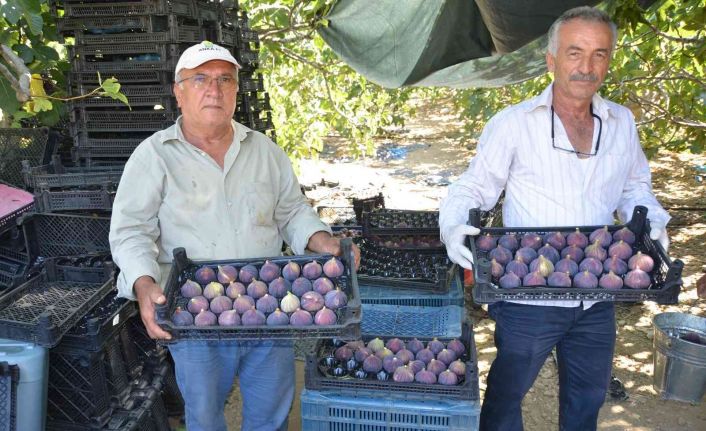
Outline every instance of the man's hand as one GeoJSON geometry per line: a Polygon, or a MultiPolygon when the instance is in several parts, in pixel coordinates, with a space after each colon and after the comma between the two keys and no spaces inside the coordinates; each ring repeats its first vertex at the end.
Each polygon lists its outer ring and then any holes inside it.
{"type": "Polygon", "coordinates": [[[650,238],[659,242],[662,246],[667,253],[670,243],[666,228],[665,226],[656,225],[653,227],[651,227],[650,238]]]}
{"type": "Polygon", "coordinates": [[[168,340],[172,338],[170,334],[159,327],[156,322],[155,315],[155,308],[154,304],[164,304],[166,299],[160,286],[154,282],[152,278],[148,276],[142,276],[137,279],[134,284],[134,291],[139,305],[140,315],[149,336],[153,339],[166,339],[168,340]]]}
{"type": "MultiPolygon", "coordinates": [[[[325,253],[339,256],[342,254],[342,250],[339,238],[334,237],[327,232],[323,231],[320,231],[313,234],[310,238],[307,247],[310,250],[317,253],[325,253]]],[[[355,267],[358,269],[360,265],[360,250],[358,246],[352,243],[352,249],[354,256],[355,267]]]]}
{"type": "Polygon", "coordinates": [[[451,261],[467,269],[472,269],[473,258],[470,250],[465,245],[466,236],[474,236],[479,234],[480,230],[476,227],[463,224],[459,224],[451,229],[445,239],[446,243],[447,253],[451,261]]]}

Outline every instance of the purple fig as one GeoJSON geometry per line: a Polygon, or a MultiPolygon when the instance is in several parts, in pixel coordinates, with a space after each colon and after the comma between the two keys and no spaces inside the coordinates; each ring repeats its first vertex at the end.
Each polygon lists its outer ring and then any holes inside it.
{"type": "Polygon", "coordinates": [[[382,359],[383,359],[388,356],[395,355],[386,347],[382,349],[375,352],[375,355],[382,359]]]}
{"type": "Polygon", "coordinates": [[[393,339],[389,339],[385,344],[385,348],[386,347],[396,354],[399,351],[405,348],[405,344],[404,341],[403,341],[398,338],[391,338],[393,339]]]}
{"type": "Polygon", "coordinates": [[[627,243],[621,240],[617,242],[612,244],[611,244],[608,250],[608,256],[614,256],[624,260],[628,260],[632,255],[632,247],[627,243]]]}
{"type": "Polygon", "coordinates": [[[214,298],[210,301],[210,309],[214,314],[219,315],[224,311],[232,309],[232,301],[229,297],[221,295],[214,298]]]}
{"type": "Polygon", "coordinates": [[[416,338],[413,338],[407,342],[406,348],[416,355],[416,353],[424,348],[424,344],[416,338]]]}
{"type": "Polygon", "coordinates": [[[556,250],[562,250],[566,245],[566,240],[564,236],[561,232],[556,231],[554,232],[550,232],[545,234],[543,238],[545,244],[552,246],[556,250]]]}
{"type": "Polygon", "coordinates": [[[334,353],[334,357],[340,361],[345,363],[347,361],[351,358],[353,357],[353,352],[349,347],[345,346],[341,346],[336,349],[334,353]]]}
{"type": "Polygon", "coordinates": [[[505,288],[516,288],[521,286],[522,282],[521,278],[514,273],[511,272],[506,274],[499,279],[499,283],[500,287],[505,288]]]}
{"type": "Polygon", "coordinates": [[[381,359],[374,355],[369,355],[363,362],[363,369],[367,372],[376,373],[382,370],[382,359],[381,359]]]}
{"type": "Polygon", "coordinates": [[[325,304],[324,298],[318,292],[310,291],[303,294],[300,301],[300,307],[304,310],[311,312],[315,312],[323,308],[325,304]]]}
{"type": "Polygon", "coordinates": [[[579,265],[579,272],[588,271],[596,276],[600,276],[603,272],[603,264],[598,259],[591,257],[586,257],[579,265]]]}
{"type": "Polygon", "coordinates": [[[414,375],[408,366],[403,366],[398,368],[394,371],[393,378],[394,382],[401,382],[405,383],[414,382],[414,375]]]}
{"type": "Polygon", "coordinates": [[[300,268],[299,264],[293,261],[289,261],[282,269],[282,276],[287,280],[291,282],[298,278],[301,272],[301,268],[300,268]]]}
{"type": "Polygon", "coordinates": [[[578,272],[574,277],[573,280],[574,285],[579,288],[596,288],[598,285],[598,280],[596,275],[588,271],[578,272]]]}
{"type": "Polygon", "coordinates": [[[187,310],[193,314],[196,314],[203,310],[209,310],[209,303],[208,299],[203,296],[196,296],[191,298],[187,304],[187,310]]]}
{"type": "Polygon", "coordinates": [[[241,320],[239,315],[236,310],[230,309],[232,310],[227,310],[221,313],[218,317],[218,324],[221,326],[241,326],[241,320]]]}
{"type": "Polygon", "coordinates": [[[415,359],[419,360],[427,364],[433,359],[435,358],[435,355],[430,349],[426,348],[417,352],[415,356],[415,359]]]}
{"type": "Polygon", "coordinates": [[[290,315],[290,324],[293,326],[308,326],[313,324],[313,319],[310,313],[302,309],[298,309],[290,315]]]}
{"type": "Polygon", "coordinates": [[[455,352],[458,359],[459,358],[461,357],[465,354],[466,350],[465,345],[460,340],[456,339],[452,339],[447,343],[446,348],[455,352]]]}
{"type": "Polygon", "coordinates": [[[453,350],[448,349],[444,349],[438,353],[436,359],[446,364],[447,366],[452,362],[457,359],[457,355],[456,354],[453,350]]]}
{"type": "Polygon", "coordinates": [[[566,257],[562,258],[556,263],[554,268],[556,272],[567,273],[571,276],[575,275],[578,271],[578,264],[572,259],[570,255],[566,255],[566,257]]]}
{"type": "Polygon", "coordinates": [[[530,272],[536,272],[540,273],[544,277],[549,276],[554,270],[554,266],[552,262],[548,259],[542,255],[539,255],[539,257],[530,263],[529,268],[530,272]]]}
{"type": "Polygon", "coordinates": [[[316,325],[325,326],[335,325],[337,321],[337,317],[335,312],[328,308],[325,307],[318,311],[317,311],[314,317],[314,322],[316,325]]]}
{"type": "Polygon", "coordinates": [[[603,263],[604,272],[612,272],[619,276],[623,275],[627,272],[628,268],[627,263],[621,259],[617,257],[611,257],[606,259],[603,263]]]}
{"type": "Polygon", "coordinates": [[[312,261],[304,265],[302,269],[302,275],[306,278],[310,280],[314,280],[320,277],[323,271],[321,264],[316,261],[312,261]]]}
{"type": "Polygon", "coordinates": [[[607,251],[600,244],[598,240],[597,240],[588,246],[584,249],[585,257],[588,258],[590,257],[598,260],[601,262],[607,258],[607,251]]]}
{"type": "Polygon", "coordinates": [[[433,339],[427,343],[427,348],[433,352],[436,355],[445,348],[445,347],[444,343],[435,338],[433,339]]]}
{"type": "Polygon", "coordinates": [[[372,355],[372,351],[366,347],[363,347],[356,350],[355,349],[354,356],[355,360],[359,362],[364,362],[367,357],[371,355],[372,355]]]}
{"type": "Polygon", "coordinates": [[[544,256],[546,258],[554,264],[560,259],[560,254],[555,248],[548,244],[543,245],[538,251],[538,255],[544,256]]]}
{"type": "Polygon", "coordinates": [[[313,290],[321,295],[325,295],[334,289],[334,283],[328,278],[323,276],[316,279],[312,284],[313,290]]]}
{"type": "Polygon", "coordinates": [[[203,266],[196,270],[194,275],[195,279],[199,284],[204,285],[217,280],[216,272],[211,268],[207,266],[203,266]]]}
{"type": "Polygon", "coordinates": [[[213,326],[217,324],[217,319],[216,315],[212,312],[204,309],[197,314],[194,319],[194,326],[213,326]]]}
{"type": "MultiPolygon", "coordinates": [[[[574,232],[567,234],[566,239],[567,246],[575,246],[581,249],[585,248],[588,244],[588,237],[584,233],[580,232],[579,228],[576,228],[574,232]]],[[[578,261],[580,259],[574,259],[578,261]]]]}
{"type": "Polygon", "coordinates": [[[449,370],[446,370],[444,371],[438,375],[438,383],[445,385],[451,386],[459,384],[458,383],[458,375],[449,370]]]}
{"type": "Polygon", "coordinates": [[[623,241],[630,245],[634,244],[636,240],[635,234],[627,227],[623,227],[613,233],[613,241],[623,241]]]}
{"type": "Polygon", "coordinates": [[[575,245],[570,245],[563,249],[560,254],[562,258],[569,256],[575,262],[579,262],[584,259],[585,255],[584,250],[575,245]]]}
{"type": "Polygon", "coordinates": [[[249,310],[255,306],[255,302],[253,298],[249,296],[245,295],[240,295],[234,300],[233,304],[233,308],[242,316],[245,312],[249,310]]]}
{"type": "Polygon", "coordinates": [[[636,268],[628,272],[625,276],[624,282],[625,286],[636,289],[644,289],[648,288],[651,282],[650,277],[648,273],[638,268],[636,268]]]}
{"type": "Polygon", "coordinates": [[[361,340],[353,340],[355,341],[350,341],[345,344],[347,346],[353,350],[354,352],[358,350],[358,349],[365,348],[365,343],[361,340]]]}
{"type": "Polygon", "coordinates": [[[336,310],[343,307],[347,304],[347,296],[340,288],[336,288],[336,290],[333,290],[327,293],[324,298],[326,306],[332,310],[336,310]]]}
{"type": "Polygon", "coordinates": [[[217,278],[220,283],[227,285],[237,280],[237,276],[238,272],[236,268],[231,265],[226,265],[220,266],[217,267],[218,271],[217,278]]]}
{"type": "Polygon", "coordinates": [[[301,297],[304,293],[313,289],[311,281],[303,277],[299,277],[292,282],[291,289],[296,296],[301,297]]]}
{"type": "Polygon", "coordinates": [[[254,307],[251,308],[241,315],[241,322],[243,326],[260,326],[266,324],[266,319],[265,315],[254,307]]]}
{"type": "Polygon", "coordinates": [[[477,236],[475,240],[476,246],[479,250],[488,252],[489,251],[496,247],[497,243],[497,238],[494,237],[487,233],[486,234],[477,236]]]}
{"type": "Polygon", "coordinates": [[[546,286],[546,281],[543,275],[535,271],[536,272],[531,272],[523,278],[522,284],[527,287],[546,286]]]}
{"type": "Polygon", "coordinates": [[[538,255],[536,250],[530,247],[522,247],[515,252],[515,258],[520,260],[527,265],[535,259],[536,259],[538,255]]]}
{"type": "Polygon", "coordinates": [[[190,326],[194,324],[194,319],[192,314],[188,311],[181,309],[181,307],[177,307],[172,317],[173,323],[177,326],[190,326]]]}
{"type": "Polygon", "coordinates": [[[529,247],[535,249],[533,250],[538,250],[542,245],[542,239],[537,233],[529,232],[524,234],[521,240],[521,247],[529,247]]]}
{"type": "Polygon", "coordinates": [[[230,283],[226,289],[225,293],[229,298],[234,299],[241,295],[246,295],[246,287],[241,283],[236,281],[230,283]]]}
{"type": "Polygon", "coordinates": [[[268,283],[280,276],[280,269],[278,265],[268,260],[266,260],[259,270],[259,277],[263,282],[268,283]]]}
{"type": "Polygon", "coordinates": [[[430,371],[426,370],[420,370],[422,371],[418,371],[415,375],[415,381],[419,383],[428,384],[434,384],[437,382],[437,378],[436,374],[430,371]]]}
{"type": "Polygon", "coordinates": [[[258,299],[257,298],[256,305],[256,309],[266,314],[272,313],[276,309],[278,308],[278,300],[273,295],[266,294],[258,299]]]}
{"type": "Polygon", "coordinates": [[[344,267],[341,261],[337,257],[333,257],[325,262],[323,266],[323,271],[326,276],[330,278],[336,278],[342,276],[344,271],[344,267]]]}
{"type": "Polygon", "coordinates": [[[599,281],[599,285],[601,288],[612,289],[620,289],[623,285],[622,278],[615,274],[612,271],[607,274],[602,275],[599,281]]]}
{"type": "Polygon", "coordinates": [[[276,298],[280,299],[285,297],[291,287],[291,283],[283,277],[279,277],[270,282],[268,288],[268,293],[276,298]]]}
{"type": "Polygon", "coordinates": [[[271,326],[284,326],[289,325],[289,316],[278,308],[275,311],[268,315],[266,319],[266,325],[271,326]]]}
{"type": "Polygon", "coordinates": [[[505,273],[513,273],[519,277],[524,277],[529,271],[528,266],[520,258],[516,257],[516,258],[508,263],[505,268],[505,273]]]}
{"type": "Polygon", "coordinates": [[[499,263],[493,258],[490,265],[491,270],[491,274],[493,278],[498,279],[505,273],[503,266],[499,263]]]}
{"type": "Polygon", "coordinates": [[[502,236],[498,239],[498,244],[509,250],[513,252],[517,250],[521,246],[516,234],[512,233],[509,233],[502,236]]]}
{"type": "Polygon", "coordinates": [[[197,296],[202,295],[202,290],[201,286],[197,283],[187,278],[187,281],[181,286],[180,291],[182,297],[187,298],[191,298],[197,296]]]}
{"type": "Polygon", "coordinates": [[[449,364],[448,366],[448,370],[452,372],[458,376],[461,377],[465,376],[466,370],[466,366],[464,362],[460,360],[456,360],[449,364]]]}
{"type": "Polygon", "coordinates": [[[489,259],[494,259],[502,265],[506,265],[510,261],[512,260],[513,256],[511,251],[501,246],[498,246],[490,251],[488,255],[489,259]]]}
{"type": "Polygon", "coordinates": [[[418,372],[425,369],[426,364],[422,361],[418,360],[412,360],[407,364],[412,371],[416,374],[418,372]]]}
{"type": "Polygon", "coordinates": [[[385,348],[385,345],[383,340],[379,338],[374,338],[368,342],[367,347],[374,353],[385,348]]]}
{"type": "Polygon", "coordinates": [[[218,296],[224,295],[224,289],[223,285],[216,281],[208,283],[203,290],[203,296],[210,300],[218,296]]]}
{"type": "Polygon", "coordinates": [[[654,265],[654,261],[651,256],[650,256],[639,251],[628,260],[628,268],[632,270],[640,268],[643,271],[648,272],[652,271],[654,265]]]}
{"type": "Polygon", "coordinates": [[[547,279],[547,284],[552,287],[572,287],[572,280],[570,274],[567,272],[552,272],[547,279]]]}
{"type": "Polygon", "coordinates": [[[393,355],[389,356],[388,356],[383,359],[383,369],[389,373],[394,373],[396,369],[404,365],[402,361],[400,359],[393,355]]]}
{"type": "Polygon", "coordinates": [[[433,359],[427,364],[426,369],[436,374],[437,376],[442,372],[447,369],[447,365],[443,362],[439,360],[435,359],[433,359]]]}
{"type": "Polygon", "coordinates": [[[260,280],[254,280],[248,284],[247,289],[247,294],[256,300],[264,296],[268,291],[268,287],[266,283],[260,280]]]}
{"type": "Polygon", "coordinates": [[[258,271],[255,266],[251,264],[247,264],[240,269],[239,274],[239,278],[240,282],[246,285],[250,283],[258,277],[258,271]]]}
{"type": "Polygon", "coordinates": [[[288,313],[292,313],[300,308],[300,299],[291,292],[288,292],[286,296],[280,301],[280,308],[283,312],[288,313]]]}
{"type": "Polygon", "coordinates": [[[415,355],[410,351],[405,348],[403,348],[396,352],[396,356],[405,364],[406,364],[415,359],[415,355]]]}
{"type": "Polygon", "coordinates": [[[608,226],[603,226],[605,227],[597,229],[590,233],[589,240],[591,243],[595,243],[597,241],[602,248],[607,248],[611,244],[612,240],[612,234],[608,231],[608,226]]]}

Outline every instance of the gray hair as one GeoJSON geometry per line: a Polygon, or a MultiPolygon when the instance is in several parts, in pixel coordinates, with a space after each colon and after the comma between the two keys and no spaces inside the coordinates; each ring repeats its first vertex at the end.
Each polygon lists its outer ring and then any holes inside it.
{"type": "Polygon", "coordinates": [[[612,45],[611,49],[614,49],[617,39],[617,26],[610,18],[607,13],[599,9],[587,6],[580,6],[566,11],[553,23],[548,32],[548,52],[555,56],[557,55],[558,47],[558,35],[561,25],[571,20],[580,19],[585,21],[603,23],[609,25],[612,33],[612,45]]]}

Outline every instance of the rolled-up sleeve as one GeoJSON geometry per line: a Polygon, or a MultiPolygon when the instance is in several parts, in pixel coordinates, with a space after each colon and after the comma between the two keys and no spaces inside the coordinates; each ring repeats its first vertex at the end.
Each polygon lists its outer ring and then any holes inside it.
{"type": "Polygon", "coordinates": [[[140,276],[150,276],[159,284],[161,276],[157,258],[159,251],[156,242],[159,236],[159,225],[157,217],[161,201],[162,185],[154,166],[148,166],[134,155],[126,164],[114,201],[109,237],[112,256],[121,271],[118,280],[118,296],[134,300],[133,285],[140,276]]]}

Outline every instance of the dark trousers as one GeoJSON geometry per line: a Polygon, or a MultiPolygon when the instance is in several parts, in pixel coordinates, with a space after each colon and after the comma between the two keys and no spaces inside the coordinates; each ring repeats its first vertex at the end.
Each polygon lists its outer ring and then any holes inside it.
{"type": "Polygon", "coordinates": [[[532,385],[551,350],[556,346],[559,372],[560,397],[559,429],[563,431],[577,431],[596,430],[598,413],[604,401],[611,374],[615,337],[615,317],[613,304],[609,302],[600,302],[585,310],[580,306],[574,308],[528,305],[502,302],[489,305],[489,314],[496,320],[495,339],[497,355],[490,369],[480,420],[480,431],[523,431],[521,404],[523,398],[532,385]]]}

